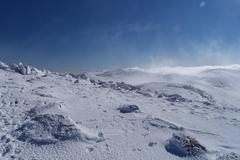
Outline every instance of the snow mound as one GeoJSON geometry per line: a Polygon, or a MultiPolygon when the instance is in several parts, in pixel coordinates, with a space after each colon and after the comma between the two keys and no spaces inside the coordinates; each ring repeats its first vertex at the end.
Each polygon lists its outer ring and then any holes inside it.
{"type": "Polygon", "coordinates": [[[18,129],[14,131],[14,135],[16,136],[18,140],[31,143],[31,144],[42,145],[52,144],[57,142],[60,141],[70,140],[91,141],[99,142],[99,141],[103,140],[103,138],[102,134],[100,134],[96,136],[88,135],[88,133],[84,133],[84,130],[81,130],[69,117],[58,114],[45,114],[41,115],[38,115],[32,118],[31,119],[31,120],[26,122],[22,125],[18,129]]]}
{"type": "Polygon", "coordinates": [[[221,156],[220,156],[215,160],[240,160],[240,155],[235,153],[228,153],[230,154],[225,154],[221,156]]]}
{"type": "Polygon", "coordinates": [[[170,153],[177,156],[182,157],[201,157],[202,160],[207,159],[205,153],[207,151],[205,147],[200,144],[197,140],[189,136],[185,135],[181,133],[182,134],[173,134],[172,138],[168,140],[167,144],[165,145],[165,149],[170,153]]]}
{"type": "Polygon", "coordinates": [[[56,115],[47,114],[43,114],[45,115],[40,115],[33,118],[31,121],[24,123],[21,127],[16,130],[17,136],[17,137],[20,141],[29,142],[33,144],[36,144],[41,145],[54,143],[60,140],[80,139],[80,137],[79,133],[77,129],[71,121],[67,118],[61,115],[55,114],[56,115]]]}

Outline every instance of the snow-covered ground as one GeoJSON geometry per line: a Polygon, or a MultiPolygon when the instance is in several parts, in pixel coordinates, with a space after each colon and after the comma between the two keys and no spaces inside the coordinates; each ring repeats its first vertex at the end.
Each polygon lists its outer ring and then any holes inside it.
{"type": "Polygon", "coordinates": [[[104,72],[84,73],[78,75],[54,73],[47,71],[42,71],[22,64],[16,65],[10,65],[0,62],[0,159],[33,160],[93,160],[183,160],[195,159],[212,160],[240,160],[240,146],[240,69],[239,65],[210,67],[210,66],[186,68],[170,68],[146,70],[136,68],[130,69],[122,69],[104,72]]]}

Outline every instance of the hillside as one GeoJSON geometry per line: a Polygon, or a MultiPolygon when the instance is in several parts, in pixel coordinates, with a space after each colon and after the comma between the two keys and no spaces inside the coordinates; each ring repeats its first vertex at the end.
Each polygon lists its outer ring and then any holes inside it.
{"type": "Polygon", "coordinates": [[[0,159],[30,160],[34,159],[41,160],[108,160],[151,160],[172,160],[198,159],[209,160],[240,160],[240,93],[240,67],[236,66],[224,67],[208,67],[198,68],[189,74],[189,70],[178,72],[178,67],[166,72],[157,72],[135,69],[123,69],[101,72],[93,72],[77,74],[64,74],[52,72],[46,70],[42,71],[33,67],[21,64],[9,65],[0,61],[0,159]]]}

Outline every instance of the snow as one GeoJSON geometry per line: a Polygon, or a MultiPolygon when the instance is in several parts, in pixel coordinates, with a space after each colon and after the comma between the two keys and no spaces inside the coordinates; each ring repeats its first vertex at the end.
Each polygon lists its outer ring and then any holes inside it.
{"type": "Polygon", "coordinates": [[[94,159],[99,160],[127,160],[173,159],[179,160],[200,159],[217,160],[240,159],[240,136],[240,96],[239,92],[240,86],[240,69],[237,65],[188,68],[179,67],[159,69],[155,72],[138,68],[132,69],[124,69],[102,72],[87,72],[79,74],[65,74],[42,71],[30,66],[21,64],[15,65],[10,65],[0,62],[0,159],[7,159],[68,160],[90,160],[94,159]],[[188,156],[180,156],[174,152],[177,146],[179,151],[186,151],[183,145],[175,138],[180,136],[180,140],[187,141],[187,152],[181,152],[188,156]],[[197,155],[188,153],[193,141],[199,150],[197,155]],[[20,66],[24,68],[22,73],[17,70],[20,66]],[[121,109],[128,112],[121,113],[121,109]],[[176,147],[172,151],[172,146],[176,147]]]}

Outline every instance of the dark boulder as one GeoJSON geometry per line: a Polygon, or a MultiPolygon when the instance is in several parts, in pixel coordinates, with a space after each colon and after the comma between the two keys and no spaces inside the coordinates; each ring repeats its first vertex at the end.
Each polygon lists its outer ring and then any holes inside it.
{"type": "Polygon", "coordinates": [[[123,106],[118,108],[118,109],[120,112],[121,113],[129,113],[136,112],[134,113],[139,112],[140,112],[139,107],[136,105],[125,105],[123,106]]]}

